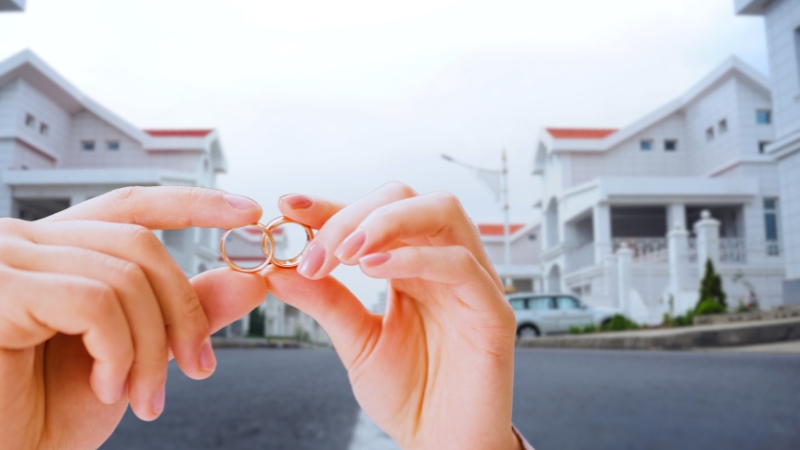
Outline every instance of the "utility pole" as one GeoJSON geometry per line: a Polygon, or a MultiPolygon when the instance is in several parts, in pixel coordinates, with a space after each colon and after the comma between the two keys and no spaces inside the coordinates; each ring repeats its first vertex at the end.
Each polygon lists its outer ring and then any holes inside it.
{"type": "Polygon", "coordinates": [[[502,170],[479,168],[456,160],[448,155],[442,154],[442,158],[449,162],[469,168],[474,174],[485,182],[495,195],[496,199],[502,201],[502,207],[504,215],[504,247],[505,271],[504,283],[506,293],[510,293],[515,291],[511,271],[510,240],[510,211],[508,189],[508,172],[506,150],[502,151],[502,170]]]}

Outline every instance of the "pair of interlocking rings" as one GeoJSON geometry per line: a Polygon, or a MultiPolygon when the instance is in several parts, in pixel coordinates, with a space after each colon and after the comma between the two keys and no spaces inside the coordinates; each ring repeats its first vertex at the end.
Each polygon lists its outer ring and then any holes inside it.
{"type": "Polygon", "coordinates": [[[235,229],[229,229],[223,235],[220,242],[220,250],[222,258],[230,268],[237,271],[247,273],[253,273],[261,271],[269,265],[272,264],[278,267],[287,268],[294,267],[298,265],[302,256],[305,252],[314,235],[313,230],[308,226],[282,216],[270,221],[266,226],[260,223],[256,223],[248,226],[259,229],[262,233],[261,242],[261,247],[266,259],[263,263],[255,267],[249,268],[243,267],[233,262],[231,258],[227,255],[225,244],[228,237],[235,229]],[[280,259],[275,257],[275,241],[272,233],[277,228],[285,224],[296,224],[302,226],[305,232],[307,240],[304,248],[298,255],[290,259],[280,259]]]}

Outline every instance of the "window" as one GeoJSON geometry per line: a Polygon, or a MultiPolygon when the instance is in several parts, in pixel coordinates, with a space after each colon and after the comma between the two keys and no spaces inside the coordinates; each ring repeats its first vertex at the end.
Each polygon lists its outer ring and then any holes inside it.
{"type": "Polygon", "coordinates": [[[516,298],[514,299],[510,299],[509,301],[511,305],[513,310],[522,310],[526,309],[525,302],[526,304],[526,299],[520,298],[516,298]]]}
{"type": "Polygon", "coordinates": [[[759,124],[770,124],[771,122],[771,111],[769,110],[757,110],[756,113],[756,123],[759,124]]]}
{"type": "Polygon", "coordinates": [[[528,236],[528,240],[531,241],[535,241],[536,239],[536,235],[534,234],[529,234],[528,236]]]}
{"type": "Polygon", "coordinates": [[[712,141],[714,138],[714,129],[713,127],[709,127],[706,131],[706,141],[712,141]]]}
{"type": "Polygon", "coordinates": [[[719,121],[718,126],[718,131],[720,135],[726,133],[728,130],[727,119],[723,119],[719,121]]]}
{"type": "Polygon", "coordinates": [[[579,309],[580,305],[578,301],[571,297],[557,297],[556,301],[558,309],[579,309]]]}
{"type": "Polygon", "coordinates": [[[674,139],[668,139],[664,141],[664,147],[665,151],[676,151],[678,142],[674,139]]]}
{"type": "Polygon", "coordinates": [[[39,130],[40,134],[46,136],[47,136],[49,132],[49,128],[47,124],[42,122],[40,125],[39,130]]]}
{"type": "Polygon", "coordinates": [[[26,114],[25,119],[25,126],[33,128],[35,125],[35,121],[36,121],[34,116],[30,114],[26,114]]]}
{"type": "Polygon", "coordinates": [[[652,143],[653,141],[649,139],[645,139],[640,141],[640,150],[645,151],[650,151],[652,148],[652,143]]]}
{"type": "Polygon", "coordinates": [[[758,144],[759,148],[759,153],[764,155],[766,147],[770,142],[771,141],[760,141],[758,144]]]}
{"type": "Polygon", "coordinates": [[[86,151],[91,151],[95,150],[95,141],[82,141],[81,146],[82,144],[82,149],[86,151]]]}
{"type": "Polygon", "coordinates": [[[775,198],[764,198],[763,202],[765,225],[765,236],[767,247],[767,254],[771,256],[778,256],[778,247],[777,243],[778,239],[778,233],[777,212],[778,200],[775,198]]]}
{"type": "Polygon", "coordinates": [[[107,149],[111,151],[116,151],[120,149],[120,145],[119,141],[107,141],[107,149]]]}
{"type": "Polygon", "coordinates": [[[540,297],[538,298],[534,298],[528,299],[528,309],[537,310],[543,310],[552,309],[551,298],[547,297],[540,297]]]}

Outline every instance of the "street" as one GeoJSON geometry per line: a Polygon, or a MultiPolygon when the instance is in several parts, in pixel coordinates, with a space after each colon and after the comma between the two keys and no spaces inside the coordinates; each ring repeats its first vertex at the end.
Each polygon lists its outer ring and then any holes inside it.
{"type": "MultiPolygon", "coordinates": [[[[796,354],[606,351],[519,349],[516,360],[514,423],[538,450],[557,449],[782,449],[797,448],[800,436],[800,357],[796,354]]],[[[103,449],[177,449],[258,448],[267,449],[337,449],[386,448],[379,442],[364,444],[364,436],[381,438],[379,429],[367,430],[370,422],[361,414],[349,388],[346,373],[332,350],[217,350],[218,366],[215,375],[204,381],[190,381],[171,363],[166,408],[161,418],[151,423],[142,422],[129,412],[103,449]]]]}

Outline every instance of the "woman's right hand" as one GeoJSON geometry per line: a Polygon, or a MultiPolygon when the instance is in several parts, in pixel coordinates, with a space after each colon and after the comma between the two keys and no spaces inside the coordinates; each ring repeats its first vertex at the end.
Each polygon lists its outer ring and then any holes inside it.
{"type": "MultiPolygon", "coordinates": [[[[29,222],[5,218],[0,219],[0,434],[4,448],[97,448],[110,436],[130,403],[135,414],[143,420],[153,420],[163,411],[169,354],[173,354],[185,375],[200,380],[213,374],[216,362],[208,336],[242,311],[228,314],[211,304],[202,305],[192,286],[174,260],[150,230],[198,227],[233,228],[258,221],[262,210],[253,200],[203,188],[158,187],[121,189],[83,203],[39,222],[29,222]],[[218,313],[210,321],[204,307],[218,313]]],[[[228,271],[218,271],[209,278],[216,286],[235,286],[243,275],[228,271]]],[[[214,295],[205,295],[205,302],[214,303],[214,295]]],[[[237,305],[241,309],[256,305],[237,305]]]]}

